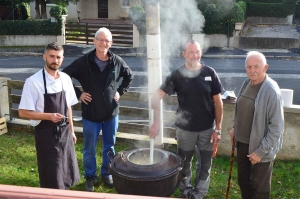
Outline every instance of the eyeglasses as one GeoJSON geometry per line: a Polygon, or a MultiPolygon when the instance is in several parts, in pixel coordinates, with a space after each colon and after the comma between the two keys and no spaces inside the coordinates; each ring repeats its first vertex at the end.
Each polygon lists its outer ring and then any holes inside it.
{"type": "Polygon", "coordinates": [[[61,128],[64,127],[69,124],[68,120],[66,117],[64,118],[59,122],[55,125],[55,129],[54,130],[55,134],[54,134],[56,142],[57,141],[59,141],[61,137],[61,128]]]}
{"type": "Polygon", "coordinates": [[[96,40],[100,42],[109,43],[112,41],[102,39],[95,37],[96,40]]]}

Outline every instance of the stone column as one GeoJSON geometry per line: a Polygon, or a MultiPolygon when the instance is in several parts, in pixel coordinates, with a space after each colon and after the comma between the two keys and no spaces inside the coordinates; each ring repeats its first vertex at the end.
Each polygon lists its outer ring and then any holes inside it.
{"type": "Polygon", "coordinates": [[[7,80],[10,80],[11,78],[4,77],[0,77],[0,109],[0,117],[6,117],[7,121],[8,120],[10,119],[9,114],[9,104],[8,87],[7,80]]]}
{"type": "MultiPolygon", "coordinates": [[[[161,50],[160,27],[160,12],[159,3],[155,1],[150,1],[146,3],[146,28],[147,48],[147,52],[148,74],[148,88],[149,110],[149,125],[151,125],[153,121],[153,112],[151,108],[151,98],[154,92],[158,89],[162,82],[161,56],[161,50]]],[[[162,100],[160,103],[160,121],[161,125],[159,135],[155,139],[154,145],[163,145],[163,116],[162,111],[163,113],[162,100]]]]}

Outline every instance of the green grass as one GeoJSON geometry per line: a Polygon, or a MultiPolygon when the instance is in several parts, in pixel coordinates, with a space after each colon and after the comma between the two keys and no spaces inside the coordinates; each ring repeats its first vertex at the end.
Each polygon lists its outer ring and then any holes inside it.
{"type": "MultiPolygon", "coordinates": [[[[0,136],[0,184],[16,185],[21,186],[39,187],[38,175],[35,150],[34,141],[34,137],[32,133],[15,131],[10,131],[10,132],[0,136]]],[[[276,160],[274,164],[272,183],[272,189],[271,198],[274,199],[282,198],[295,199],[300,197],[300,160],[290,161],[282,161],[276,160]]],[[[225,156],[217,156],[217,158],[213,159],[213,165],[211,173],[211,182],[208,196],[205,198],[212,199],[225,198],[228,180],[228,176],[230,164],[230,158],[225,156]]],[[[240,191],[237,184],[236,165],[234,162],[233,168],[230,192],[229,199],[240,199],[240,191]]],[[[81,175],[83,176],[82,151],[83,147],[83,137],[79,136],[76,146],[75,144],[81,175]]],[[[126,142],[118,140],[115,148],[117,152],[120,151],[129,149],[134,147],[134,142],[126,142]]],[[[104,186],[101,181],[96,183],[95,192],[111,193],[116,193],[115,189],[104,186]]],[[[80,181],[76,186],[72,187],[72,190],[84,191],[84,178],[82,177],[80,181]]],[[[98,148],[97,159],[98,169],[101,164],[101,141],[99,141],[98,148]]],[[[180,195],[178,190],[171,196],[179,199],[180,195]]],[[[193,171],[195,171],[195,167],[193,167],[193,171]]]]}

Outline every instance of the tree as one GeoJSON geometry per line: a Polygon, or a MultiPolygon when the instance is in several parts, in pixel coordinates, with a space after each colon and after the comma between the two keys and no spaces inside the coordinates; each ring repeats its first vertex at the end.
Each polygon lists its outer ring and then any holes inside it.
{"type": "Polygon", "coordinates": [[[36,18],[39,19],[46,19],[47,17],[46,9],[46,5],[47,1],[45,0],[35,0],[35,4],[36,18]],[[41,6],[41,10],[40,8],[41,6]]]}
{"type": "Polygon", "coordinates": [[[11,4],[13,6],[11,7],[17,8],[18,7],[23,3],[30,3],[31,0],[4,0],[2,1],[7,2],[11,4]]]}
{"type": "Polygon", "coordinates": [[[40,8],[39,7],[40,3],[39,0],[35,0],[35,7],[36,15],[36,19],[40,19],[41,17],[40,8]]]}
{"type": "Polygon", "coordinates": [[[61,5],[65,7],[68,5],[70,4],[68,3],[76,4],[81,0],[53,0],[54,3],[58,5],[61,5]]]}
{"type": "MultiPolygon", "coordinates": [[[[35,5],[36,17],[38,19],[45,19],[47,18],[46,7],[46,3],[49,3],[49,0],[33,0],[35,1],[35,5]],[[41,11],[40,9],[41,6],[41,11]]],[[[65,6],[69,5],[69,3],[77,4],[80,0],[54,0],[50,2],[53,2],[55,4],[65,6]]],[[[29,1],[34,1],[32,0],[26,0],[29,1]]]]}
{"type": "Polygon", "coordinates": [[[7,5],[11,6],[13,10],[13,13],[16,14],[16,15],[13,16],[13,19],[26,19],[28,18],[28,14],[26,13],[27,11],[25,7],[25,5],[29,3],[32,0],[3,0],[2,2],[7,5]],[[17,12],[15,13],[15,9],[17,12]],[[16,16],[18,17],[15,17],[16,16]]]}

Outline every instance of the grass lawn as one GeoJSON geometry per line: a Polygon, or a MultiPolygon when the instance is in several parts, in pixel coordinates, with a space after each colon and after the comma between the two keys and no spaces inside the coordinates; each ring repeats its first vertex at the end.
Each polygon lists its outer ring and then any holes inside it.
{"type": "MultiPolygon", "coordinates": [[[[21,186],[39,187],[38,173],[37,166],[33,133],[14,131],[9,132],[0,136],[0,184],[16,185],[21,186]]],[[[282,161],[276,160],[274,166],[272,184],[272,191],[271,198],[276,199],[280,198],[293,199],[300,198],[300,160],[290,161],[282,161]]],[[[225,198],[228,180],[228,176],[230,164],[230,156],[217,156],[217,158],[213,159],[213,167],[211,173],[211,182],[208,196],[205,198],[212,199],[225,198]]],[[[234,162],[229,199],[240,199],[240,191],[237,184],[236,165],[234,162]]],[[[82,152],[83,146],[83,138],[78,134],[78,140],[76,146],[75,144],[81,175],[83,176],[82,152]]],[[[124,142],[118,140],[115,148],[116,152],[129,149],[134,147],[134,143],[130,142],[124,142]]],[[[96,183],[95,192],[116,193],[115,189],[104,186],[101,181],[96,183]]],[[[72,190],[84,191],[84,179],[82,176],[80,181],[76,186],[72,187],[72,190]]],[[[97,158],[98,169],[101,164],[101,140],[99,140],[97,158]]],[[[177,198],[181,197],[178,190],[171,197],[177,198]]],[[[194,166],[192,171],[195,171],[194,166]]]]}

